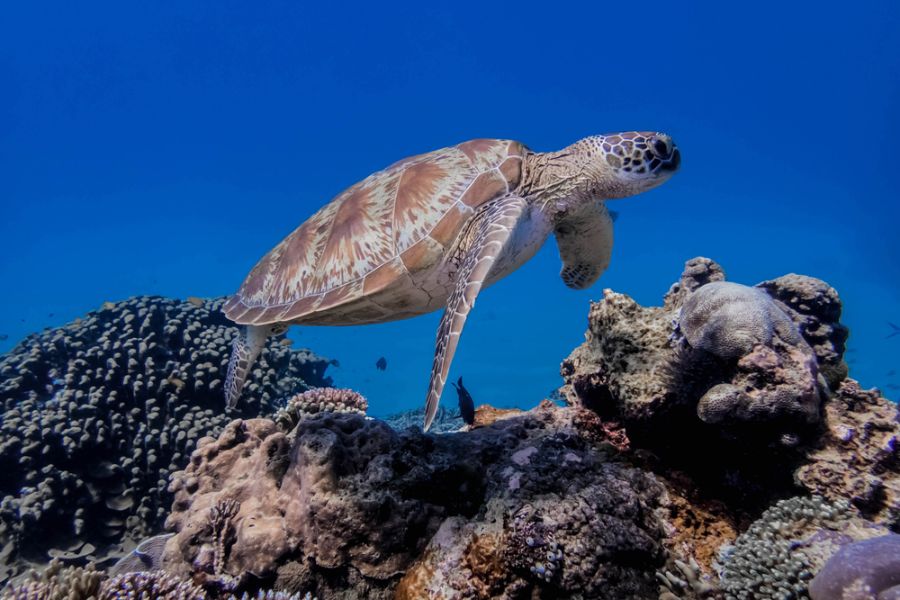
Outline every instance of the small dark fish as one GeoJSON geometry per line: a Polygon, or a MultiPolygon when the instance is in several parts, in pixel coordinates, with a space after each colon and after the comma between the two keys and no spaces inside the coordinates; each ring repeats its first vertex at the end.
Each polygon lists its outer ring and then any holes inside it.
{"type": "Polygon", "coordinates": [[[336,359],[332,359],[329,361],[329,365],[333,366],[336,368],[340,368],[340,362],[336,359]]]}
{"type": "Polygon", "coordinates": [[[55,315],[56,314],[52,312],[48,314],[48,318],[53,318],[55,315]]]}
{"type": "Polygon", "coordinates": [[[0,334],[0,341],[4,341],[8,339],[8,334],[0,334]]]}
{"type": "Polygon", "coordinates": [[[617,211],[608,211],[608,213],[612,222],[616,222],[619,216],[619,212],[617,211]]]}
{"type": "Polygon", "coordinates": [[[892,369],[887,374],[887,376],[892,376],[896,375],[896,370],[892,369]]]}
{"type": "Polygon", "coordinates": [[[891,322],[888,322],[888,325],[891,327],[892,331],[891,333],[887,335],[885,339],[894,338],[892,337],[900,336],[900,326],[897,325],[891,322]]]}
{"type": "Polygon", "coordinates": [[[375,365],[377,369],[381,371],[385,371],[387,367],[387,362],[386,358],[382,356],[377,361],[375,365]]]}
{"type": "Polygon", "coordinates": [[[460,416],[467,425],[471,425],[474,423],[475,413],[474,401],[470,393],[464,388],[462,377],[460,377],[457,383],[452,383],[458,393],[460,416]]]}

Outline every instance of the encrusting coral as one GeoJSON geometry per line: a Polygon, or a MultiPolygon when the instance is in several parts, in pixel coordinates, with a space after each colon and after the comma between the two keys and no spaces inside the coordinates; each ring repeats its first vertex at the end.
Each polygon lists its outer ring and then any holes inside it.
{"type": "Polygon", "coordinates": [[[848,499],[866,517],[900,532],[900,412],[896,404],[882,397],[875,391],[863,391],[855,381],[847,378],[838,388],[826,405],[825,430],[807,452],[803,464],[798,467],[794,475],[795,481],[810,492],[832,499],[848,499]]]}
{"type": "MultiPolygon", "coordinates": [[[[0,360],[0,542],[6,564],[23,557],[43,560],[48,554],[69,559],[130,537],[135,540],[157,533],[172,501],[166,489],[170,473],[184,467],[199,438],[216,433],[233,417],[222,414],[222,386],[235,327],[220,314],[222,300],[184,302],[156,297],[140,297],[109,304],[66,326],[30,336],[0,360]]],[[[323,373],[329,362],[305,350],[293,350],[272,338],[252,377],[240,414],[251,416],[273,413],[276,401],[308,387],[329,384],[323,373]]]]}

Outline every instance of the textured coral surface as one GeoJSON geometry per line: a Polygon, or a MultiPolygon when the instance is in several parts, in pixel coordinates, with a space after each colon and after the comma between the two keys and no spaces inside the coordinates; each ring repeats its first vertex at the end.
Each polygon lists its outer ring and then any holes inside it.
{"type": "Polygon", "coordinates": [[[592,446],[579,432],[575,417],[583,409],[555,407],[548,402],[537,410],[466,433],[431,436],[412,428],[398,432],[381,422],[350,415],[327,415],[301,421],[291,436],[281,432],[271,420],[232,421],[217,440],[202,439],[187,469],[174,479],[175,502],[168,524],[177,533],[167,546],[166,565],[174,572],[218,578],[251,574],[245,583],[276,581],[275,589],[314,588],[320,597],[339,592],[345,597],[390,597],[395,591],[401,598],[450,597],[466,598],[564,596],[584,591],[597,598],[645,597],[655,589],[654,569],[665,562],[664,529],[657,512],[663,490],[654,478],[614,458],[619,452],[610,444],[592,446]],[[217,537],[204,515],[225,497],[240,506],[233,520],[235,535],[220,573],[213,562],[217,537]]]}
{"type": "MultiPolygon", "coordinates": [[[[109,304],[64,327],[29,336],[0,360],[0,407],[3,411],[0,432],[0,560],[8,564],[20,556],[42,559],[49,555],[68,559],[129,537],[139,538],[159,530],[172,499],[166,489],[170,473],[184,466],[199,437],[216,433],[232,418],[223,414],[222,384],[235,328],[219,313],[222,301],[193,299],[189,302],[153,297],[141,297],[109,304]]],[[[328,384],[323,374],[328,362],[306,350],[295,351],[272,338],[253,374],[241,413],[248,416],[273,412],[274,403],[310,386],[328,384]]]]}

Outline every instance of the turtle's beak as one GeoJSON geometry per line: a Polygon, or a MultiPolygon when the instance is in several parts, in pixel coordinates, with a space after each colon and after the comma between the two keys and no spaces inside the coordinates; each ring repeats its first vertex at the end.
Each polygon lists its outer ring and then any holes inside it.
{"type": "Polygon", "coordinates": [[[662,162],[658,169],[665,172],[673,172],[677,170],[681,161],[680,152],[671,137],[662,133],[654,133],[649,140],[649,147],[653,155],[662,162]]]}

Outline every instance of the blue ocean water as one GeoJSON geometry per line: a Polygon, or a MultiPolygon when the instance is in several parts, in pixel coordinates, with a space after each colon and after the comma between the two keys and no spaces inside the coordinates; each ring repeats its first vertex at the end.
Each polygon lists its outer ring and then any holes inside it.
{"type": "MultiPolygon", "coordinates": [[[[63,324],[108,301],[139,294],[213,296],[233,293],[259,257],[341,189],[402,157],[478,137],[514,138],[539,151],[559,149],[586,135],[629,129],[663,130],[673,135],[683,153],[682,171],[658,190],[610,204],[619,213],[612,266],[596,286],[584,292],[571,291],[558,279],[559,261],[552,241],[525,267],[482,294],[467,326],[450,376],[462,375],[477,402],[530,406],[559,384],[558,363],[583,339],[588,303],[608,287],[656,305],[688,259],[701,254],[721,262],[731,280],[750,284],[790,272],[819,276],[837,288],[844,302],[853,377],[898,398],[900,336],[888,337],[900,317],[900,214],[896,164],[900,126],[900,4],[892,0],[858,3],[759,2],[732,6],[714,2],[501,4],[377,3],[343,6],[295,2],[62,3],[38,2],[7,5],[0,23],[0,282],[0,351],[6,351],[30,332],[63,324]]],[[[367,394],[374,415],[420,405],[424,398],[439,314],[403,322],[354,328],[293,328],[296,342],[341,361],[332,373],[337,383],[367,394]],[[374,367],[380,356],[388,360],[385,372],[374,367]]],[[[448,389],[443,402],[452,406],[456,395],[448,389]]]]}

